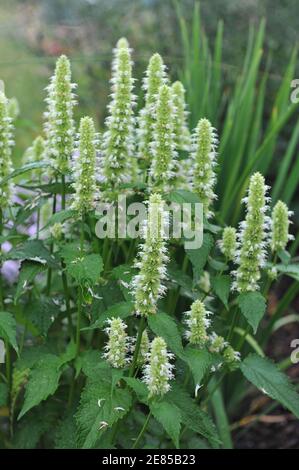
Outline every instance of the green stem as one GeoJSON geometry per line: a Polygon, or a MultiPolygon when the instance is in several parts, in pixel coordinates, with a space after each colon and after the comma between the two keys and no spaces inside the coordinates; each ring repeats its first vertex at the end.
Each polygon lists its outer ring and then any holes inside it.
{"type": "MultiPolygon", "coordinates": [[[[78,357],[80,350],[80,335],[81,319],[82,313],[83,295],[82,288],[83,287],[79,286],[78,299],[78,312],[77,319],[76,340],[76,357],[78,357]]],[[[80,250],[81,254],[83,254],[84,248],[84,222],[85,218],[83,213],[81,223],[80,244],[80,250]]]]}
{"type": "Polygon", "coordinates": [[[139,443],[144,434],[146,430],[150,419],[152,414],[151,411],[148,414],[144,424],[133,446],[132,445],[132,449],[135,449],[139,443]]]}
{"type": "MultiPolygon", "coordinates": [[[[4,341],[5,347],[5,358],[6,372],[6,376],[8,387],[9,391],[11,387],[11,359],[9,342],[8,341],[4,341]]],[[[1,270],[2,266],[2,247],[0,244],[0,258],[1,256],[0,263],[0,306],[1,310],[5,310],[4,298],[3,287],[3,283],[1,270]]],[[[3,213],[1,208],[0,210],[0,236],[2,236],[3,230],[3,213]]]]}
{"type": "Polygon", "coordinates": [[[237,307],[235,307],[233,315],[233,317],[232,321],[228,335],[226,339],[227,342],[230,342],[232,338],[234,329],[236,325],[237,319],[237,315],[238,311],[237,307]]]}
{"type": "Polygon", "coordinates": [[[70,338],[73,339],[73,327],[71,314],[70,303],[70,297],[67,278],[65,271],[65,264],[62,259],[61,261],[62,271],[62,281],[66,304],[66,310],[68,321],[68,326],[70,338]]]}
{"type": "MultiPolygon", "coordinates": [[[[47,276],[46,292],[46,295],[49,296],[50,294],[51,288],[52,274],[52,270],[49,266],[47,276]]],[[[56,212],[57,199],[55,194],[53,198],[53,203],[52,214],[55,214],[56,212]]],[[[51,242],[50,248],[50,252],[52,255],[54,248],[54,244],[55,243],[51,242]]]]}
{"type": "Polygon", "coordinates": [[[61,206],[62,210],[65,210],[66,200],[66,191],[65,176],[63,175],[61,176],[62,192],[62,197],[61,206]]]}
{"type": "Polygon", "coordinates": [[[211,391],[208,391],[208,395],[206,399],[203,402],[203,406],[205,406],[209,400],[210,400],[214,393],[218,388],[222,382],[226,375],[226,371],[224,372],[223,372],[221,376],[214,386],[211,391]]]}
{"type": "Polygon", "coordinates": [[[129,376],[132,377],[134,376],[135,369],[136,367],[137,361],[139,354],[141,343],[142,335],[145,328],[145,319],[146,318],[142,317],[140,322],[137,336],[136,344],[135,348],[132,363],[129,372],[129,376]]]}

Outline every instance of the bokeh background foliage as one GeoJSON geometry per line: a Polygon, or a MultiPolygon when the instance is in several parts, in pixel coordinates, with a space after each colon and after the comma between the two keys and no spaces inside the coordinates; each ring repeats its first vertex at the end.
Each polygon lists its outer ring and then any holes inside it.
{"type": "Polygon", "coordinates": [[[24,151],[41,129],[42,121],[44,88],[57,56],[64,52],[71,58],[74,76],[79,86],[80,104],[77,113],[94,116],[100,129],[105,115],[112,48],[120,36],[125,35],[134,49],[135,77],[140,78],[152,51],[157,49],[171,68],[172,78],[180,78],[186,84],[191,126],[195,125],[199,117],[207,116],[219,130],[221,136],[220,153],[221,173],[217,187],[223,216],[236,223],[240,215],[240,207],[234,205],[234,200],[244,189],[248,176],[255,168],[275,179],[274,200],[280,197],[297,210],[295,196],[298,181],[299,165],[296,155],[299,133],[296,108],[290,104],[290,82],[296,75],[299,22],[295,0],[273,2],[268,0],[230,1],[219,0],[196,2],[192,0],[108,0],[2,0],[0,8],[1,18],[0,41],[0,78],[6,83],[6,95],[18,97],[21,112],[17,124],[15,159],[20,160],[24,151]]]}

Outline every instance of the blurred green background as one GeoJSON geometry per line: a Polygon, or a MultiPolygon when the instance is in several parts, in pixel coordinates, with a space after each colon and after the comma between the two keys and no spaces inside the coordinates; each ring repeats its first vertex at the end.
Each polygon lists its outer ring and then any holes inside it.
{"type": "MultiPolygon", "coordinates": [[[[183,50],[176,9],[173,1],[167,0],[0,0],[0,78],[5,81],[7,97],[16,96],[20,105],[21,112],[18,124],[16,156],[21,154],[41,128],[44,105],[44,88],[52,71],[56,57],[65,52],[72,60],[74,80],[79,84],[78,92],[80,103],[78,113],[91,115],[96,118],[100,127],[105,112],[112,47],[120,36],[127,36],[134,50],[135,76],[140,77],[151,54],[157,50],[163,55],[174,79],[178,75],[183,62],[183,50]]],[[[258,24],[262,16],[267,19],[264,47],[270,54],[270,86],[275,93],[292,49],[298,38],[299,27],[298,0],[202,0],[201,5],[202,24],[209,39],[214,40],[218,21],[221,17],[224,21],[223,53],[222,66],[226,71],[225,79],[228,87],[241,68],[246,45],[249,23],[258,24]]],[[[193,0],[183,0],[178,2],[187,24],[191,24],[194,4],[193,0]]]]}
{"type": "MultiPolygon", "coordinates": [[[[299,213],[298,185],[299,181],[299,105],[293,106],[290,100],[292,78],[299,77],[297,49],[299,27],[298,0],[203,0],[199,3],[192,0],[0,0],[0,77],[5,83],[6,96],[18,98],[20,113],[16,123],[16,146],[14,150],[15,164],[19,166],[25,150],[36,136],[42,132],[45,88],[53,72],[56,58],[64,52],[71,60],[74,80],[78,85],[79,106],[75,108],[77,119],[87,114],[95,118],[98,129],[102,128],[109,96],[109,84],[112,49],[120,36],[126,36],[134,50],[134,76],[140,80],[150,57],[156,51],[162,54],[172,79],[181,79],[187,89],[187,99],[190,111],[190,127],[195,126],[198,119],[205,116],[216,126],[220,133],[218,192],[218,208],[223,220],[236,224],[242,209],[235,201],[240,199],[245,190],[249,176],[256,170],[261,171],[273,186],[273,203],[280,197],[296,211],[295,220],[299,213]]],[[[135,91],[139,94],[141,89],[139,80],[135,91]]],[[[299,244],[299,236],[297,236],[294,253],[299,244]]]]}

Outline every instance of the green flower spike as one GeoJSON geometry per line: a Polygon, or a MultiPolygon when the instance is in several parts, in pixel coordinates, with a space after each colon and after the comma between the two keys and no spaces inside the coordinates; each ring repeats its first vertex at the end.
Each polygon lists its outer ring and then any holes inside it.
{"type": "MultiPolygon", "coordinates": [[[[134,81],[132,77],[132,69],[131,50],[126,39],[122,38],[118,42],[114,51],[114,60],[112,66],[112,77],[111,81],[112,87],[111,101],[108,107],[109,115],[106,119],[106,130],[103,136],[103,175],[108,187],[112,187],[112,191],[118,191],[119,185],[133,180],[136,175],[137,167],[137,159],[134,161],[134,128],[135,124],[134,109],[136,97],[132,92],[134,81]]],[[[110,198],[114,196],[111,193],[110,198]]]]}
{"type": "Polygon", "coordinates": [[[74,173],[74,182],[73,186],[75,190],[74,200],[72,206],[72,208],[83,214],[93,209],[97,198],[96,173],[96,147],[98,143],[93,121],[90,117],[83,117],[80,122],[79,137],[78,150],[75,154],[74,173]]]}
{"type": "Polygon", "coordinates": [[[185,95],[185,90],[183,85],[179,80],[173,83],[172,87],[174,106],[176,110],[175,119],[175,124],[174,129],[176,149],[185,151],[189,151],[190,147],[190,142],[191,138],[187,123],[187,118],[188,114],[186,110],[185,95]]]}
{"type": "Polygon", "coordinates": [[[47,111],[45,114],[45,127],[47,155],[52,161],[54,172],[59,172],[64,175],[70,171],[70,161],[73,151],[74,126],[73,113],[73,108],[76,103],[73,91],[76,86],[71,80],[71,72],[70,63],[67,57],[63,55],[57,61],[54,75],[51,79],[50,84],[47,88],[48,96],[46,99],[47,107],[47,111]]]}
{"type": "Polygon", "coordinates": [[[144,235],[145,241],[139,253],[138,260],[134,265],[139,269],[139,273],[133,279],[133,293],[135,300],[135,311],[137,315],[141,315],[146,317],[157,312],[157,300],[166,293],[166,289],[163,283],[166,277],[166,269],[165,265],[168,260],[166,253],[166,244],[164,238],[164,230],[168,221],[168,214],[164,209],[164,202],[159,194],[154,194],[150,196],[148,211],[148,218],[144,228],[144,235]]]}
{"type": "Polygon", "coordinates": [[[241,359],[240,354],[239,352],[234,350],[231,345],[228,345],[224,350],[222,354],[223,354],[223,358],[226,365],[228,365],[229,368],[233,369],[237,367],[238,367],[238,363],[241,359]]]}
{"type": "Polygon", "coordinates": [[[237,243],[236,238],[237,236],[236,229],[232,227],[229,226],[224,228],[222,235],[222,239],[218,243],[220,250],[225,257],[228,261],[232,261],[234,259],[236,251],[237,243]]]}
{"type": "Polygon", "coordinates": [[[150,352],[148,355],[148,364],[145,366],[144,371],[143,379],[148,388],[150,397],[158,395],[161,396],[167,393],[170,389],[169,381],[174,378],[173,371],[174,367],[169,361],[174,358],[173,354],[167,352],[165,340],[160,337],[156,337],[151,344],[150,352]]]}
{"type": "Polygon", "coordinates": [[[203,302],[199,300],[195,300],[191,306],[190,310],[185,313],[186,317],[184,321],[188,328],[185,335],[188,340],[190,344],[198,345],[201,347],[205,345],[209,338],[207,333],[207,329],[210,325],[210,319],[208,318],[211,312],[207,311],[205,306],[203,302]]]}
{"type": "Polygon", "coordinates": [[[137,362],[137,364],[139,367],[144,365],[145,364],[148,353],[149,352],[150,344],[148,336],[147,330],[144,330],[141,339],[140,348],[138,357],[137,362]]]}
{"type": "Polygon", "coordinates": [[[112,367],[117,368],[122,368],[127,365],[129,361],[128,354],[130,350],[130,339],[126,332],[127,325],[119,318],[113,318],[108,320],[107,321],[108,326],[105,330],[108,336],[108,342],[104,349],[105,349],[104,358],[110,363],[112,367]]]}
{"type": "Polygon", "coordinates": [[[157,53],[151,57],[146,73],[143,84],[143,88],[145,91],[145,107],[140,111],[138,126],[138,154],[139,158],[146,168],[150,166],[152,158],[151,144],[154,140],[152,135],[154,130],[155,116],[155,111],[158,93],[161,86],[167,82],[166,68],[160,55],[157,53]]]}
{"type": "Polygon", "coordinates": [[[214,332],[210,335],[209,340],[210,343],[209,348],[210,352],[215,353],[219,353],[223,351],[228,345],[228,344],[222,336],[218,335],[214,332]]]}
{"type": "Polygon", "coordinates": [[[288,210],[287,205],[281,201],[278,201],[274,207],[272,212],[271,225],[272,229],[271,234],[271,248],[273,252],[285,249],[288,241],[293,239],[293,236],[289,234],[289,227],[290,223],[289,217],[293,215],[293,212],[288,210]]]}
{"type": "Polygon", "coordinates": [[[165,192],[170,188],[176,175],[178,167],[176,160],[177,156],[177,153],[175,149],[174,122],[175,110],[173,102],[173,95],[170,87],[166,85],[162,85],[159,91],[157,101],[155,118],[155,122],[153,126],[152,140],[151,144],[152,160],[149,174],[151,179],[151,186],[157,190],[165,192]]]}
{"type": "Polygon", "coordinates": [[[233,284],[233,288],[240,292],[255,291],[259,290],[258,282],[261,276],[260,271],[265,265],[266,251],[268,244],[268,233],[270,226],[270,219],[266,214],[268,208],[267,203],[269,199],[266,194],[268,188],[265,184],[264,176],[257,172],[250,179],[248,194],[243,200],[246,204],[246,214],[245,221],[240,223],[240,232],[238,235],[237,249],[235,261],[238,265],[237,270],[233,273],[235,276],[235,280],[233,284]]]}
{"type": "MultiPolygon", "coordinates": [[[[26,163],[34,163],[42,161],[44,159],[46,150],[45,143],[44,139],[40,136],[38,136],[33,142],[31,146],[27,149],[25,153],[25,157],[26,163]]],[[[39,168],[34,170],[34,175],[38,178],[36,179],[41,179],[42,173],[43,173],[43,169],[39,168]]]]}
{"type": "Polygon", "coordinates": [[[200,200],[203,205],[204,217],[209,218],[213,216],[213,211],[211,210],[211,206],[216,197],[214,190],[216,179],[214,168],[216,164],[215,160],[216,154],[216,146],[218,142],[217,136],[215,130],[207,119],[200,119],[192,135],[191,152],[191,181],[194,192],[198,194],[200,200]]]}
{"type": "Polygon", "coordinates": [[[13,185],[10,180],[2,184],[2,180],[8,176],[12,172],[11,148],[14,144],[12,132],[12,121],[9,115],[8,110],[8,101],[3,92],[0,89],[0,206],[2,210],[6,208],[10,205],[13,191],[13,185]]]}

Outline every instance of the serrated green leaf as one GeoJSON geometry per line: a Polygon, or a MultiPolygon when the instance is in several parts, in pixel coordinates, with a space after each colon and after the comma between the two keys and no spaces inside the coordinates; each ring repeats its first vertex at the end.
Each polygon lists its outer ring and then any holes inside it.
{"type": "Polygon", "coordinates": [[[199,203],[201,202],[197,194],[187,190],[179,189],[180,190],[171,191],[168,195],[167,199],[172,202],[179,203],[177,204],[190,203],[199,203]]]}
{"type": "Polygon", "coordinates": [[[10,345],[14,348],[16,352],[18,352],[18,348],[16,336],[16,322],[14,318],[11,313],[7,312],[0,312],[0,338],[4,339],[4,340],[9,342],[10,345]]]}
{"type": "Polygon", "coordinates": [[[110,318],[115,317],[119,317],[123,319],[127,318],[128,317],[132,314],[134,308],[134,304],[131,302],[121,302],[116,304],[115,304],[99,315],[100,317],[97,321],[88,327],[85,327],[81,329],[84,330],[102,329],[106,321],[110,318]]]}
{"type": "Polygon", "coordinates": [[[162,425],[166,432],[171,438],[176,448],[179,448],[179,441],[181,426],[181,413],[178,407],[172,403],[164,401],[160,402],[152,402],[150,405],[150,409],[153,415],[158,422],[162,425]]]}
{"type": "Polygon", "coordinates": [[[266,310],[266,300],[260,292],[245,292],[247,293],[242,293],[238,296],[237,301],[238,304],[242,313],[252,327],[255,333],[257,330],[258,326],[260,322],[263,317],[266,310]]]}
{"type": "Polygon", "coordinates": [[[148,398],[149,392],[147,387],[144,382],[138,379],[131,377],[123,377],[124,380],[133,391],[134,391],[138,398],[140,402],[147,404],[148,402],[148,398]]]}
{"type": "Polygon", "coordinates": [[[213,447],[218,447],[220,440],[214,424],[208,414],[201,410],[199,406],[181,386],[174,384],[171,391],[165,395],[165,400],[177,406],[181,413],[182,422],[190,429],[204,437],[208,440],[213,447]]]}
{"type": "Polygon", "coordinates": [[[298,281],[299,281],[299,263],[297,264],[287,264],[289,265],[279,264],[275,265],[275,267],[277,270],[279,272],[287,275],[298,281]]]}
{"type": "Polygon", "coordinates": [[[205,374],[211,369],[212,365],[216,365],[218,361],[216,357],[206,349],[195,349],[190,347],[186,347],[184,351],[185,357],[188,364],[191,370],[195,385],[201,385],[205,374]]]}
{"type": "Polygon", "coordinates": [[[49,329],[60,312],[60,308],[54,303],[52,299],[47,298],[41,295],[40,298],[35,300],[30,304],[30,308],[26,313],[26,318],[36,327],[41,336],[46,336],[49,329]]]}
{"type": "Polygon", "coordinates": [[[93,285],[99,281],[100,276],[103,269],[103,262],[102,257],[98,254],[89,254],[81,253],[79,247],[74,244],[68,244],[63,247],[61,251],[61,255],[64,259],[66,266],[67,271],[69,275],[75,279],[79,284],[90,283],[93,285]]]}
{"type": "Polygon", "coordinates": [[[52,268],[57,268],[58,264],[55,258],[45,246],[41,240],[28,240],[23,244],[12,249],[5,254],[5,259],[22,260],[28,260],[33,261],[39,263],[43,265],[47,265],[52,268]]]}
{"type": "Polygon", "coordinates": [[[24,404],[18,417],[18,420],[32,408],[36,406],[51,395],[53,395],[58,387],[61,374],[60,365],[61,367],[61,361],[59,357],[51,354],[47,354],[39,360],[34,366],[30,373],[29,379],[26,387],[24,404]]]}
{"type": "Polygon", "coordinates": [[[197,279],[198,280],[202,273],[203,269],[206,264],[209,254],[214,244],[214,240],[213,236],[209,233],[205,233],[203,236],[203,243],[201,247],[197,249],[186,249],[186,253],[193,267],[194,274],[197,279]]]}
{"type": "Polygon", "coordinates": [[[150,329],[156,334],[154,335],[160,336],[166,341],[167,345],[174,353],[180,357],[184,357],[184,352],[183,348],[180,334],[175,320],[165,313],[160,312],[155,315],[148,316],[148,322],[150,329]]]}
{"type": "Polygon", "coordinates": [[[276,367],[276,365],[268,359],[255,354],[250,354],[241,364],[240,368],[247,380],[257,387],[261,391],[280,403],[288,409],[299,419],[299,396],[294,387],[290,382],[288,377],[276,367]]]}
{"type": "Polygon", "coordinates": [[[77,432],[75,419],[72,414],[62,420],[58,425],[55,434],[55,449],[77,449],[77,432]]]}
{"type": "Polygon", "coordinates": [[[93,448],[107,429],[111,429],[112,425],[126,414],[131,406],[132,398],[128,388],[120,388],[116,386],[112,386],[113,383],[111,375],[105,374],[105,376],[89,378],[81,395],[80,405],[75,417],[77,422],[79,432],[80,448],[93,448]]]}
{"type": "Polygon", "coordinates": [[[228,275],[223,275],[219,276],[213,277],[211,279],[211,285],[214,292],[219,298],[227,309],[228,309],[228,301],[230,290],[230,276],[228,275]]]}
{"type": "Polygon", "coordinates": [[[45,268],[42,264],[37,262],[27,261],[26,260],[22,262],[19,274],[18,282],[15,294],[14,300],[15,304],[28,286],[34,279],[36,275],[43,271],[45,268]]]}

